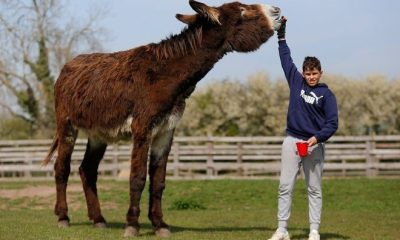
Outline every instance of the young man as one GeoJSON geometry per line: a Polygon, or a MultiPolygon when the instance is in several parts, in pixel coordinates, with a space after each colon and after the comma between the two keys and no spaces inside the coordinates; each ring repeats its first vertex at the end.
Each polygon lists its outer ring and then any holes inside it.
{"type": "Polygon", "coordinates": [[[321,184],[325,152],[324,147],[324,143],[334,134],[338,127],[338,111],[335,97],[327,85],[319,82],[322,75],[321,65],[318,59],[314,57],[306,57],[303,63],[303,73],[299,72],[294,64],[290,54],[290,50],[285,39],[286,18],[282,16],[282,25],[278,32],[279,51],[282,67],[286,77],[290,90],[290,97],[287,118],[287,136],[284,140],[282,147],[282,156],[278,203],[278,228],[269,240],[289,240],[290,238],[287,229],[291,206],[293,189],[300,166],[303,166],[305,178],[308,189],[309,214],[310,228],[309,240],[320,240],[319,228],[322,204],[322,193],[321,184]],[[299,157],[296,147],[297,142],[308,142],[308,155],[305,157],[299,157]]]}

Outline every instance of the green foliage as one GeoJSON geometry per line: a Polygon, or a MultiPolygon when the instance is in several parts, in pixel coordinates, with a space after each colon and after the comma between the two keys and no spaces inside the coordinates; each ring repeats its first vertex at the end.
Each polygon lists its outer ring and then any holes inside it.
{"type": "Polygon", "coordinates": [[[32,127],[23,120],[19,118],[12,118],[10,119],[1,119],[0,122],[0,139],[14,140],[19,139],[28,139],[32,136],[34,131],[33,131],[32,127]]]}
{"type": "Polygon", "coordinates": [[[34,122],[38,116],[38,102],[33,92],[32,88],[28,87],[26,90],[18,91],[16,94],[17,101],[21,108],[24,112],[25,113],[29,115],[29,119],[33,121],[34,122]]]}
{"type": "Polygon", "coordinates": [[[399,121],[400,117],[398,105],[400,98],[400,79],[396,79],[390,80],[385,77],[378,75],[356,80],[334,75],[328,75],[324,79],[335,93],[338,102],[339,112],[339,126],[338,135],[361,135],[376,134],[380,135],[391,134],[400,134],[399,121]]]}
{"type": "Polygon", "coordinates": [[[170,210],[202,210],[206,209],[206,207],[194,200],[190,199],[186,199],[182,200],[178,200],[174,201],[169,209],[170,210]]]}
{"type": "Polygon", "coordinates": [[[187,100],[187,107],[180,125],[177,131],[179,135],[190,135],[188,136],[201,135],[232,136],[269,135],[283,135],[285,127],[282,123],[286,118],[285,111],[288,100],[288,92],[285,85],[278,82],[272,82],[263,74],[256,74],[249,77],[245,84],[237,81],[225,81],[213,83],[195,92],[194,95],[187,100]]]}

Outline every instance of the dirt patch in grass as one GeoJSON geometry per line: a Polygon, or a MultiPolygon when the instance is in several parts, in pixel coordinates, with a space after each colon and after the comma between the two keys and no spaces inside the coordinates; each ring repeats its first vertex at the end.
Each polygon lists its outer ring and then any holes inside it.
{"type": "MultiPolygon", "coordinates": [[[[37,197],[42,198],[46,198],[56,194],[56,190],[55,186],[36,186],[32,187],[29,187],[21,189],[12,189],[0,190],[0,197],[8,199],[13,200],[21,198],[33,198],[37,197]]],[[[78,184],[74,184],[67,187],[67,193],[81,192],[83,191],[82,186],[78,184]]]]}
{"type": "MultiPolygon", "coordinates": [[[[23,188],[13,189],[0,189],[0,210],[11,210],[24,208],[35,209],[47,209],[55,203],[56,197],[56,189],[55,185],[40,185],[36,186],[31,186],[23,188]]],[[[86,206],[82,185],[78,183],[74,183],[67,186],[67,200],[69,209],[74,210],[78,210],[86,206]]],[[[106,202],[102,204],[108,208],[106,209],[115,209],[117,208],[116,204],[106,202]]],[[[109,191],[112,187],[107,185],[99,187],[99,191],[109,191]]]]}
{"type": "MultiPolygon", "coordinates": [[[[17,189],[0,189],[0,197],[3,198],[7,199],[12,200],[23,198],[46,198],[57,195],[56,194],[56,188],[55,184],[50,186],[46,185],[42,185],[23,188],[17,189]]],[[[82,193],[83,195],[83,189],[81,184],[75,183],[73,184],[68,185],[67,190],[67,194],[70,193],[82,193]]],[[[103,186],[100,183],[98,187],[99,191],[106,191],[112,188],[109,186],[103,186]]]]}

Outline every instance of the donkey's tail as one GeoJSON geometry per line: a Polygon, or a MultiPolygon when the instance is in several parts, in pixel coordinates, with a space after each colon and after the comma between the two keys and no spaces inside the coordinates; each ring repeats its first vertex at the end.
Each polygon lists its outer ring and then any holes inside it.
{"type": "Polygon", "coordinates": [[[43,160],[42,165],[42,166],[46,166],[51,161],[55,151],[57,149],[58,145],[58,135],[56,134],[53,139],[53,141],[49,150],[46,158],[43,160]]]}

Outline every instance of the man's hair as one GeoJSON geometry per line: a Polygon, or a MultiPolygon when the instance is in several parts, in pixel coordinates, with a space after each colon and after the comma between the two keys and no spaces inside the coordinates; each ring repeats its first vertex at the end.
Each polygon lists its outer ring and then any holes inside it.
{"type": "Polygon", "coordinates": [[[306,70],[311,70],[315,68],[321,72],[321,64],[318,58],[310,56],[306,56],[303,63],[303,73],[306,70]]]}

